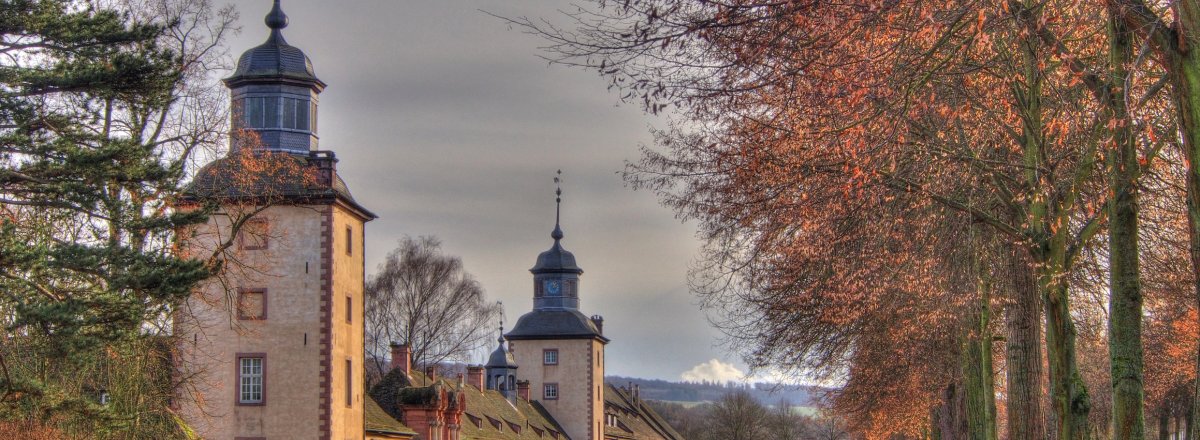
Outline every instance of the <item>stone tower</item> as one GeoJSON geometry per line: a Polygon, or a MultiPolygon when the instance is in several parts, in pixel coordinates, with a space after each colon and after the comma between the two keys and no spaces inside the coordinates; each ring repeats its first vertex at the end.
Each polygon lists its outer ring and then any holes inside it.
{"type": "Polygon", "coordinates": [[[181,235],[181,248],[201,256],[216,254],[226,270],[218,277],[198,288],[175,318],[179,380],[186,383],[175,401],[182,418],[204,439],[241,439],[362,440],[364,435],[363,344],[364,224],[376,217],[356,202],[336,170],[337,159],[331,151],[317,151],[317,97],[326,85],[314,75],[312,64],[300,49],[287,44],[281,32],[289,23],[277,0],[265,20],[272,33],[266,42],[243,53],[233,75],[224,81],[231,91],[233,139],[229,155],[202,168],[193,180],[182,208],[216,200],[220,207],[207,224],[181,235]]]}
{"type": "MultiPolygon", "coordinates": [[[[563,427],[572,440],[602,440],[604,416],[604,347],[610,341],[603,336],[600,316],[589,318],[579,311],[580,275],[584,272],[576,263],[575,257],[560,245],[564,235],[556,214],[556,224],[551,236],[554,241],[552,247],[538,256],[535,266],[530,270],[534,278],[534,306],[532,311],[521,316],[512,331],[506,334],[516,364],[520,366],[519,379],[529,381],[532,399],[538,400],[563,427]]],[[[561,207],[561,189],[555,202],[561,207]]]]}

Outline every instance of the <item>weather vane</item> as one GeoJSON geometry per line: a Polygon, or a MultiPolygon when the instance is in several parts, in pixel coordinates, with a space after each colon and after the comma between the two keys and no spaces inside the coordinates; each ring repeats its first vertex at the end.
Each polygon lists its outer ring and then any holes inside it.
{"type": "Polygon", "coordinates": [[[562,173],[561,169],[559,169],[556,176],[554,177],[554,181],[556,185],[556,230],[560,222],[561,202],[561,196],[562,192],[561,187],[562,177],[561,179],[562,173]]]}

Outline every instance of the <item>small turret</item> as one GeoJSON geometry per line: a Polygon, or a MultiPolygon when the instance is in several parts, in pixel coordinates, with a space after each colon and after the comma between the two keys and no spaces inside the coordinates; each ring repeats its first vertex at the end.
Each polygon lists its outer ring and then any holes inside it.
{"type": "Polygon", "coordinates": [[[500,392],[508,398],[512,399],[516,390],[516,371],[518,367],[513,354],[509,350],[506,345],[506,340],[504,336],[503,327],[500,330],[501,335],[498,339],[498,346],[491,354],[488,362],[485,366],[487,374],[487,388],[490,390],[495,390],[500,392]]]}

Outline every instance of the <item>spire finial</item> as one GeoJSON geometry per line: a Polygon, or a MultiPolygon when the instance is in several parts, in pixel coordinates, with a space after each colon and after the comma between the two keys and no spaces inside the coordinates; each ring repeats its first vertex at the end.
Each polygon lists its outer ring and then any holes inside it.
{"type": "Polygon", "coordinates": [[[502,301],[497,301],[497,306],[499,310],[499,334],[498,341],[502,346],[505,340],[504,333],[504,318],[505,320],[503,305],[502,301]]]}
{"type": "Polygon", "coordinates": [[[556,222],[555,227],[552,233],[552,238],[557,242],[562,239],[564,235],[560,227],[561,199],[562,192],[561,187],[561,178],[562,172],[560,168],[554,180],[556,187],[556,222]]]}
{"type": "Polygon", "coordinates": [[[265,22],[268,27],[274,30],[282,29],[287,27],[289,22],[288,16],[282,11],[280,0],[275,0],[273,8],[266,17],[265,22]]]}

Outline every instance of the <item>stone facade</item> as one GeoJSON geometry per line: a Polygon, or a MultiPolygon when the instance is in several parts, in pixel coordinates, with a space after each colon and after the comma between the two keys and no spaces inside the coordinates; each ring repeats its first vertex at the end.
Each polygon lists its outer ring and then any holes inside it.
{"type": "MultiPolygon", "coordinates": [[[[181,415],[205,438],[363,439],[363,330],[362,319],[363,283],[362,230],[366,219],[337,204],[270,207],[255,216],[267,225],[266,249],[245,249],[239,244],[231,253],[244,267],[232,267],[230,275],[207,283],[194,294],[176,320],[182,376],[192,384],[189,395],[179,398],[181,415]],[[238,404],[238,355],[264,358],[262,404],[238,404]],[[264,319],[239,319],[237,308],[238,292],[248,290],[264,291],[264,319]],[[354,241],[347,255],[347,237],[354,241]],[[348,226],[353,231],[349,238],[344,231],[348,226]]],[[[210,249],[229,236],[229,216],[215,215],[209,223],[198,228],[187,246],[196,252],[210,249]]]]}

